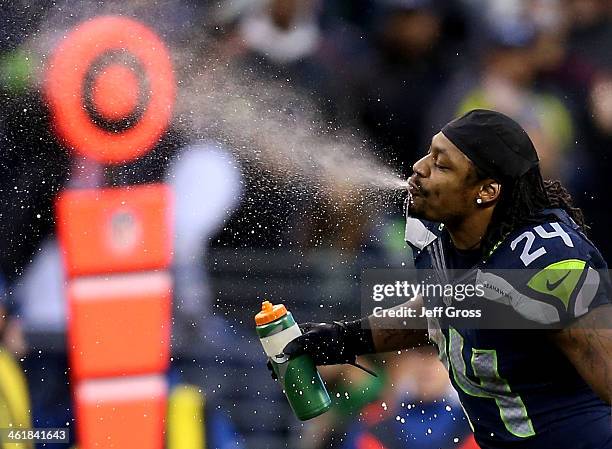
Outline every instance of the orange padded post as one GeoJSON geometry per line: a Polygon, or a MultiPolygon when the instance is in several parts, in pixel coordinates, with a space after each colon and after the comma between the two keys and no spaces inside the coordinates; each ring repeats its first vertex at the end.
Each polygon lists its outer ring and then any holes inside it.
{"type": "Polygon", "coordinates": [[[64,255],[65,268],[68,277],[168,268],[171,261],[172,235],[170,224],[171,205],[169,188],[161,183],[119,188],[68,190],[59,195],[56,208],[58,232],[64,255]]]}
{"type": "Polygon", "coordinates": [[[144,377],[116,378],[108,380],[90,380],[79,383],[75,390],[76,407],[78,411],[77,430],[79,437],[79,448],[114,449],[163,449],[164,444],[163,433],[167,408],[167,383],[163,376],[156,375],[144,377]]]}
{"type": "Polygon", "coordinates": [[[146,272],[107,277],[77,278],[70,283],[68,290],[68,301],[71,326],[68,337],[70,362],[74,379],[130,375],[164,371],[168,367],[171,311],[171,278],[168,272],[146,272]]]}
{"type": "MultiPolygon", "coordinates": [[[[56,202],[56,224],[67,280],[69,354],[76,406],[79,449],[162,449],[167,388],[164,372],[168,367],[171,315],[171,280],[169,270],[171,262],[173,234],[170,228],[172,210],[168,186],[160,184],[117,188],[64,191],[56,202]]],[[[170,125],[176,90],[170,53],[156,33],[135,19],[119,16],[100,16],[81,22],[59,40],[47,66],[44,92],[56,134],[70,149],[101,164],[123,164],[141,157],[154,147],[170,125]]]]}
{"type": "Polygon", "coordinates": [[[78,445],[82,449],[133,449],[163,449],[167,401],[167,384],[165,373],[169,363],[172,290],[172,279],[169,271],[171,260],[173,235],[170,224],[171,198],[168,186],[157,184],[118,188],[71,190],[63,192],[56,203],[57,227],[67,276],[68,324],[68,349],[74,392],[78,445]]]}

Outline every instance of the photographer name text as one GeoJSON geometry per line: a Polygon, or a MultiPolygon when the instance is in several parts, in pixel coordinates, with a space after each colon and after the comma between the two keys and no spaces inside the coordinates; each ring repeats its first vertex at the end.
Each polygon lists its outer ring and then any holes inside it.
{"type": "Polygon", "coordinates": [[[423,306],[419,309],[403,306],[389,309],[385,309],[381,307],[375,307],[373,310],[373,316],[381,318],[440,318],[444,317],[451,318],[480,318],[483,312],[479,309],[470,309],[472,310],[460,309],[452,306],[444,307],[441,306],[430,308],[423,306]]]}

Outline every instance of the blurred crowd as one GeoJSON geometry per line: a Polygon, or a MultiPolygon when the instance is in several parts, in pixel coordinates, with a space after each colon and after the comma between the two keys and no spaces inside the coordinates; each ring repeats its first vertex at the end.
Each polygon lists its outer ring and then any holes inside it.
{"type": "MultiPolygon", "coordinates": [[[[296,193],[282,176],[269,183],[268,173],[256,169],[217,134],[188,135],[175,123],[152,151],[137,161],[109,169],[68,152],[53,133],[30,43],[54,32],[44,26],[47,18],[65,15],[64,25],[100,12],[126,13],[148,24],[174,49],[196,48],[211,70],[217,64],[238,74],[254,86],[278,83],[309,98],[330,129],[351,130],[367,139],[376,156],[406,177],[434,134],[449,120],[472,108],[501,110],[518,121],[529,133],[539,153],[545,178],[560,179],[569,188],[591,227],[588,234],[609,261],[612,257],[612,213],[607,209],[612,156],[612,4],[606,0],[157,0],[54,2],[14,0],[0,10],[0,281],[4,294],[0,332],[2,347],[21,358],[30,387],[34,425],[57,428],[72,419],[63,335],[66,321],[60,254],[54,235],[53,200],[61,189],[167,181],[175,189],[175,301],[172,379],[201,386],[211,398],[211,420],[218,419],[218,440],[209,447],[282,447],[368,449],[472,447],[467,424],[434,354],[425,351],[369,360],[383,375],[376,381],[345,370],[323,372],[336,397],[334,411],[306,425],[296,424],[285,406],[283,418],[270,408],[281,407],[284,400],[268,375],[250,321],[262,294],[283,294],[302,269],[301,256],[323,253],[311,263],[323,281],[315,287],[305,273],[305,299],[282,298],[287,305],[304,311],[305,319],[357,316],[358,291],[334,287],[346,265],[397,266],[410,258],[402,241],[401,208],[353,207],[351,202],[296,193]],[[270,274],[259,292],[244,293],[235,286],[222,287],[230,272],[251,284],[261,281],[261,266],[249,265],[254,250],[270,274]],[[262,421],[254,424],[236,411],[236,402],[255,395],[268,401],[262,421]],[[246,312],[225,303],[240,297],[254,306],[246,312]]],[[[188,78],[190,67],[179,67],[177,78],[188,78]]]]}

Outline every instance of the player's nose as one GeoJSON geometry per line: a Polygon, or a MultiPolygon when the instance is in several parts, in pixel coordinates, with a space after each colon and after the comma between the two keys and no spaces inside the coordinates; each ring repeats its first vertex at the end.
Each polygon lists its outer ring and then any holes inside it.
{"type": "Polygon", "coordinates": [[[424,156],[413,164],[412,169],[414,174],[418,175],[420,177],[427,177],[429,173],[429,170],[427,162],[427,156],[424,156]]]}

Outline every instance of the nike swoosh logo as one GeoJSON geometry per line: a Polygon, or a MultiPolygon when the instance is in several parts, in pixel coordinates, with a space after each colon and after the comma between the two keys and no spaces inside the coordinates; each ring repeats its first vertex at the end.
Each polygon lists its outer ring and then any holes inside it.
{"type": "Polygon", "coordinates": [[[567,277],[570,273],[570,271],[568,271],[564,276],[557,281],[556,281],[552,283],[548,280],[546,282],[546,288],[550,291],[552,291],[558,287],[567,277]]]}

